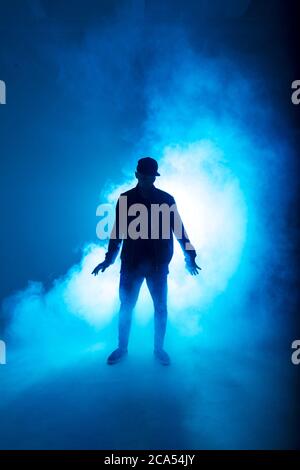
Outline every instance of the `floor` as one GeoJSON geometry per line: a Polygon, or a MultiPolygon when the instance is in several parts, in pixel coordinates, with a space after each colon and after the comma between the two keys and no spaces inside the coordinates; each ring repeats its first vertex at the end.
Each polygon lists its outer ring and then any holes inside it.
{"type": "Polygon", "coordinates": [[[289,360],[289,353],[285,355],[262,343],[253,348],[227,344],[209,344],[200,338],[186,339],[168,344],[173,364],[167,368],[155,362],[149,345],[142,347],[143,341],[131,348],[128,358],[122,363],[112,366],[106,365],[105,360],[111,349],[101,343],[95,344],[57,364],[52,364],[42,356],[32,361],[33,351],[17,349],[11,353],[8,364],[0,367],[1,391],[0,414],[0,449],[262,449],[293,448],[298,445],[295,433],[297,418],[295,381],[297,372],[289,360]]]}

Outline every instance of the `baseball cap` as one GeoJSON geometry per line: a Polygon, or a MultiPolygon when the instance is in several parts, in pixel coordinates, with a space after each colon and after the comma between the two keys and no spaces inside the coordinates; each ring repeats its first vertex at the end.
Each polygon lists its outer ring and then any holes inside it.
{"type": "Polygon", "coordinates": [[[150,157],[145,157],[138,160],[137,169],[138,172],[145,175],[154,176],[161,176],[158,172],[158,164],[156,160],[150,157]]]}

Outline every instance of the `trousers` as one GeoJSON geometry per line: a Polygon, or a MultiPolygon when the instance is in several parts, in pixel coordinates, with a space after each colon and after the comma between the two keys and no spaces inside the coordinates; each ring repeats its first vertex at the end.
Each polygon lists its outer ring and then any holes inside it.
{"type": "Polygon", "coordinates": [[[136,268],[132,269],[121,268],[119,289],[120,305],[118,329],[119,345],[119,349],[127,350],[132,320],[132,312],[137,302],[141,286],[145,278],[154,306],[154,349],[159,350],[163,349],[167,322],[167,285],[168,267],[164,265],[156,269],[146,263],[136,268]]]}

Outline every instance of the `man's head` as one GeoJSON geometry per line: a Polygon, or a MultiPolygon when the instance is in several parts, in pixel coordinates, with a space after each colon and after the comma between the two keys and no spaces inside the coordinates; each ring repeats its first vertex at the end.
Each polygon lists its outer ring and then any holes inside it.
{"type": "Polygon", "coordinates": [[[158,172],[158,165],[156,160],[150,157],[145,157],[140,159],[139,159],[135,175],[138,180],[139,186],[145,189],[150,188],[153,184],[157,176],[161,176],[158,172]]]}

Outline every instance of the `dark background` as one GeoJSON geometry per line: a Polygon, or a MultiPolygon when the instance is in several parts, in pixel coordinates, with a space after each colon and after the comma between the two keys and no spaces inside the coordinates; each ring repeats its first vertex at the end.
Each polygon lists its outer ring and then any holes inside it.
{"type": "MultiPolygon", "coordinates": [[[[0,63],[1,79],[7,83],[7,105],[0,107],[1,170],[1,232],[0,255],[2,269],[0,291],[1,298],[25,286],[28,279],[50,282],[78,260],[80,247],[87,241],[95,240],[95,213],[101,189],[106,182],[116,180],[120,174],[120,162],[133,169],[135,162],[135,145],[139,138],[147,111],[145,107],[143,92],[144,76],[154,50],[160,25],[168,24],[184,26],[196,51],[218,56],[232,50],[249,71],[258,69],[269,80],[265,98],[276,104],[289,124],[295,145],[299,142],[299,109],[290,103],[291,82],[299,77],[298,45],[299,35],[297,24],[299,16],[297,2],[271,0],[214,2],[196,1],[132,1],[130,9],[136,10],[133,24],[127,27],[132,32],[135,23],[145,25],[145,41],[135,52],[129,86],[124,90],[117,70],[109,62],[109,56],[102,57],[105,73],[111,73],[115,81],[101,83],[101,92],[95,95],[82,87],[80,82],[86,78],[75,75],[64,77],[60,61],[60,50],[79,46],[86,31],[108,26],[110,15],[123,5],[126,13],[126,2],[110,0],[100,2],[91,0],[66,2],[1,0],[0,31],[0,63]],[[125,98],[121,108],[118,98],[120,92],[125,98]],[[72,90],[65,85],[65,80],[72,80],[72,90]]],[[[291,209],[290,224],[297,223],[297,203],[291,209]]]]}

